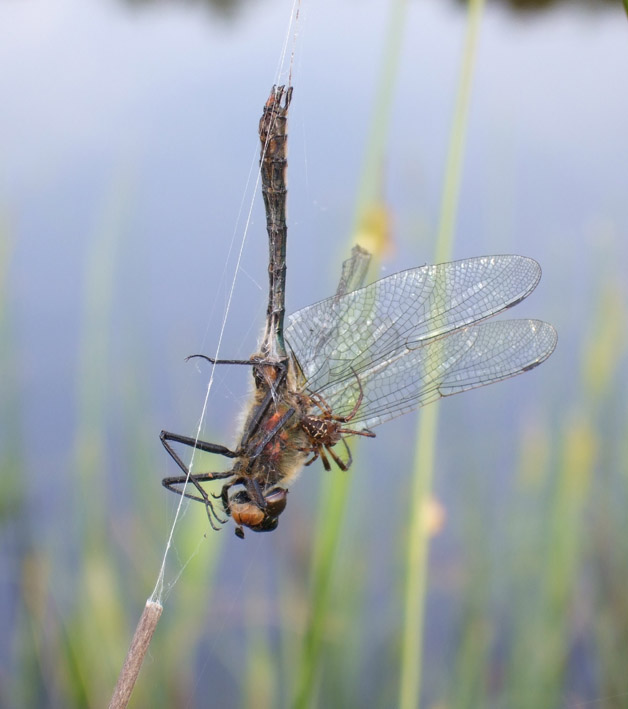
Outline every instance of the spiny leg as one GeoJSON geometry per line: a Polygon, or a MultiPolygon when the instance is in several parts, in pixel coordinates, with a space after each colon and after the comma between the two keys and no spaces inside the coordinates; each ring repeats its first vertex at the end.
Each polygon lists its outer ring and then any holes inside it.
{"type": "Polygon", "coordinates": [[[363,398],[363,391],[361,383],[359,378],[357,374],[353,372],[356,378],[358,384],[359,390],[359,395],[353,408],[346,416],[341,417],[332,415],[331,417],[332,419],[341,423],[345,423],[350,421],[356,416],[359,409],[361,405],[363,398]]]}
{"type": "Polygon", "coordinates": [[[336,464],[342,471],[346,472],[350,467],[352,463],[352,457],[350,451],[346,442],[342,439],[346,449],[348,453],[348,461],[345,463],[332,448],[332,445],[326,445],[325,448],[336,464]]]}
{"type": "Polygon", "coordinates": [[[214,530],[220,529],[214,525],[213,517],[219,524],[223,524],[227,521],[224,520],[217,514],[213,504],[208,495],[200,483],[213,481],[227,478],[232,475],[230,471],[222,473],[205,473],[197,475],[192,474],[162,479],[162,485],[170,491],[192,500],[202,502],[205,506],[210,524],[214,530]],[[174,486],[181,485],[185,486],[186,484],[193,484],[200,495],[184,492],[185,487],[181,490],[174,486]]]}
{"type": "Polygon", "coordinates": [[[322,446],[318,448],[318,453],[320,457],[323,464],[324,468],[327,472],[331,470],[331,466],[322,446]]]}
{"type": "Polygon", "coordinates": [[[311,458],[302,465],[307,466],[309,466],[310,465],[318,459],[320,454],[319,453],[318,447],[314,448],[306,448],[302,449],[302,452],[313,453],[312,458],[311,458]]]}
{"type": "Polygon", "coordinates": [[[266,446],[275,436],[285,424],[295,413],[295,409],[291,407],[280,419],[270,431],[265,434],[261,441],[257,444],[255,448],[247,457],[253,458],[253,459],[258,457],[266,446]]]}
{"type": "Polygon", "coordinates": [[[165,449],[181,469],[187,474],[188,470],[186,465],[185,465],[169,442],[179,443],[186,446],[206,452],[226,456],[224,457],[235,458],[239,457],[239,453],[219,444],[210,443],[187,436],[177,434],[162,430],[160,434],[160,439],[165,449]]]}
{"type": "MultiPolygon", "coordinates": [[[[241,448],[245,447],[257,431],[272,402],[275,400],[277,388],[283,383],[287,375],[287,368],[285,364],[280,363],[275,365],[280,369],[276,380],[266,393],[261,403],[257,408],[249,424],[240,444],[241,448]]],[[[253,457],[257,457],[261,451],[260,449],[253,457]]],[[[274,429],[275,434],[278,428],[274,429]]]]}
{"type": "Polygon", "coordinates": [[[331,407],[320,393],[315,392],[310,395],[311,400],[323,413],[322,419],[331,420],[341,423],[346,423],[352,420],[357,414],[363,400],[363,389],[358,375],[352,370],[358,384],[359,390],[359,395],[353,408],[349,413],[343,416],[334,415],[331,407]]]}
{"type": "MultiPolygon", "coordinates": [[[[288,369],[286,362],[260,359],[238,360],[217,360],[202,354],[187,356],[186,361],[193,358],[203,359],[213,364],[229,364],[248,365],[256,367],[263,366],[274,366],[278,371],[276,380],[271,384],[261,403],[257,408],[241,440],[240,449],[244,449],[257,431],[262,420],[271,404],[275,399],[277,390],[286,378],[288,369]]],[[[253,452],[248,454],[248,457],[254,458],[258,457],[263,449],[279,430],[295,411],[291,409],[291,413],[287,412],[274,429],[266,435],[262,443],[257,445],[253,452]]]]}
{"type": "Polygon", "coordinates": [[[325,418],[332,418],[332,411],[331,407],[327,404],[326,400],[319,393],[315,392],[311,394],[310,393],[309,397],[313,404],[319,408],[323,414],[325,418]]]}
{"type": "Polygon", "coordinates": [[[207,473],[198,475],[192,474],[188,467],[170,444],[170,442],[179,443],[203,451],[222,455],[231,458],[238,457],[238,454],[223,446],[202,441],[183,435],[162,431],[159,438],[167,452],[183,472],[184,476],[164,478],[161,483],[171,491],[193,500],[202,502],[205,506],[212,529],[216,529],[211,515],[220,523],[226,522],[218,516],[208,495],[200,483],[210,481],[228,478],[233,474],[229,471],[220,473],[207,473]],[[184,492],[174,486],[179,485],[185,485],[188,481],[198,490],[199,496],[184,492]]]}
{"type": "Polygon", "coordinates": [[[352,429],[339,428],[338,431],[339,434],[350,435],[355,435],[373,438],[377,435],[371,431],[367,429],[360,431],[352,429]]]}

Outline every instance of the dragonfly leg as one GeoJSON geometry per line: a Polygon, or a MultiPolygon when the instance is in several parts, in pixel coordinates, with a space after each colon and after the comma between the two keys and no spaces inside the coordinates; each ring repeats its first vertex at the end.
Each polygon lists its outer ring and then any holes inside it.
{"type": "Polygon", "coordinates": [[[279,420],[268,433],[266,433],[260,442],[256,446],[250,454],[246,456],[253,459],[258,457],[266,446],[275,436],[285,424],[295,413],[295,409],[291,407],[279,420]]]}
{"type": "Polygon", "coordinates": [[[241,365],[248,365],[253,366],[259,363],[251,359],[245,360],[232,360],[228,359],[224,360],[220,359],[215,359],[203,354],[194,354],[185,358],[186,362],[194,358],[200,358],[205,360],[212,364],[220,365],[224,364],[241,365]]]}
{"type": "Polygon", "coordinates": [[[214,530],[220,529],[215,525],[214,520],[220,524],[227,522],[217,514],[213,504],[208,495],[200,483],[223,479],[231,476],[231,471],[220,473],[205,473],[196,475],[192,474],[167,478],[162,479],[162,485],[168,490],[192,500],[202,502],[205,506],[210,524],[214,530]],[[194,486],[199,494],[187,493],[175,486],[185,486],[186,483],[194,486]]]}
{"type": "MultiPolygon", "coordinates": [[[[185,361],[194,358],[204,359],[212,364],[226,364],[249,365],[254,367],[265,366],[273,366],[278,370],[275,380],[270,385],[261,404],[257,408],[241,441],[240,448],[245,449],[248,442],[255,434],[259,427],[260,423],[266,414],[271,404],[275,399],[277,390],[286,378],[288,369],[286,363],[282,361],[273,361],[256,358],[245,360],[217,360],[202,354],[196,354],[188,356],[185,361]]],[[[263,449],[294,411],[286,415],[261,444],[257,445],[250,457],[257,458],[263,449]]],[[[189,437],[178,436],[172,440],[194,446],[189,437]]],[[[211,450],[207,452],[214,452],[226,455],[222,450],[211,450]]],[[[256,373],[260,379],[264,377],[261,372],[256,373]]],[[[202,450],[208,450],[197,445],[202,450]]],[[[170,436],[175,434],[167,434],[170,436]]]]}
{"type": "Polygon", "coordinates": [[[279,370],[276,378],[266,393],[262,402],[258,407],[244,435],[240,446],[243,448],[256,432],[259,426],[261,421],[266,414],[271,404],[276,399],[276,392],[287,376],[287,367],[285,363],[274,363],[279,370]]]}
{"type": "Polygon", "coordinates": [[[162,485],[171,491],[193,500],[202,502],[205,506],[212,528],[216,529],[213,519],[220,523],[225,523],[223,519],[218,516],[208,495],[200,483],[229,478],[233,475],[231,471],[199,474],[192,474],[187,466],[176,452],[171,443],[179,443],[206,452],[218,454],[231,458],[239,457],[237,453],[221,445],[209,443],[166,431],[161,431],[160,438],[167,452],[183,472],[184,476],[170,477],[162,479],[162,485]],[[188,493],[177,487],[187,482],[194,486],[199,495],[188,493]]]}
{"type": "Polygon", "coordinates": [[[177,443],[199,450],[220,455],[231,458],[235,458],[239,457],[239,453],[233,451],[222,445],[205,442],[191,437],[173,433],[163,430],[160,432],[160,439],[163,445],[169,454],[181,469],[187,474],[187,467],[170,444],[170,442],[177,443]]]}

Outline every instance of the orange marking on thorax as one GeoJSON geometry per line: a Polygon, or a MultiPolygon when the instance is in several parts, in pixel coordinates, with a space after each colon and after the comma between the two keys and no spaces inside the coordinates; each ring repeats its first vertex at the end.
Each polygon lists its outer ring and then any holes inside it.
{"type": "MultiPolygon", "coordinates": [[[[276,434],[267,444],[264,449],[265,454],[272,458],[276,458],[283,452],[288,436],[284,426],[276,434]]],[[[264,428],[267,432],[275,428],[285,413],[285,411],[277,411],[269,416],[264,423],[264,428]]]]}

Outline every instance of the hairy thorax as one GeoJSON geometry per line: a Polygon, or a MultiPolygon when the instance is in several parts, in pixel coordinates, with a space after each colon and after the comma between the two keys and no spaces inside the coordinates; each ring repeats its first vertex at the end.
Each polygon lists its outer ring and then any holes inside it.
{"type": "Polygon", "coordinates": [[[249,477],[256,480],[264,488],[277,485],[287,487],[296,478],[306,459],[309,450],[308,437],[302,425],[302,421],[312,406],[308,397],[294,390],[296,383],[293,369],[291,366],[285,378],[276,388],[272,401],[256,424],[256,420],[269,388],[275,386],[275,367],[259,367],[257,380],[252,402],[245,419],[242,431],[242,440],[248,439],[246,454],[239,458],[234,469],[234,474],[249,477]]]}

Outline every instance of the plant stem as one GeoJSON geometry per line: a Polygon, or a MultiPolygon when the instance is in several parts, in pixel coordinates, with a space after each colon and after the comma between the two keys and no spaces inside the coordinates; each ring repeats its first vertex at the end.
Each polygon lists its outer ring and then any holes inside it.
{"type": "MultiPolygon", "coordinates": [[[[315,683],[319,673],[322,646],[333,579],[334,566],[337,556],[352,479],[351,471],[334,476],[333,481],[324,478],[320,499],[325,508],[319,510],[320,519],[313,552],[311,608],[305,632],[302,654],[298,668],[294,702],[293,706],[299,709],[312,705],[315,691],[315,683]]],[[[356,202],[357,206],[353,237],[361,232],[364,216],[377,200],[394,89],[405,22],[406,0],[395,0],[392,6],[384,52],[382,71],[376,92],[376,102],[366,150],[365,162],[356,202]]],[[[379,258],[379,254],[375,252],[373,262],[379,258]]],[[[370,253],[374,248],[367,248],[370,253]]]]}
{"type": "Polygon", "coordinates": [[[164,608],[157,602],[148,600],[138,624],[120,674],[108,709],[124,709],[127,705],[158,621],[164,608]]]}
{"type": "MultiPolygon", "coordinates": [[[[419,424],[409,520],[406,574],[405,602],[399,695],[399,709],[413,709],[419,705],[421,690],[422,645],[427,577],[428,543],[429,530],[425,518],[425,512],[432,485],[439,407],[431,407],[422,412],[419,424]]],[[[458,206],[467,123],[471,92],[474,63],[484,0],[470,0],[466,34],[459,85],[450,140],[441,205],[439,230],[435,247],[435,262],[447,261],[451,258],[458,206]]]]}

